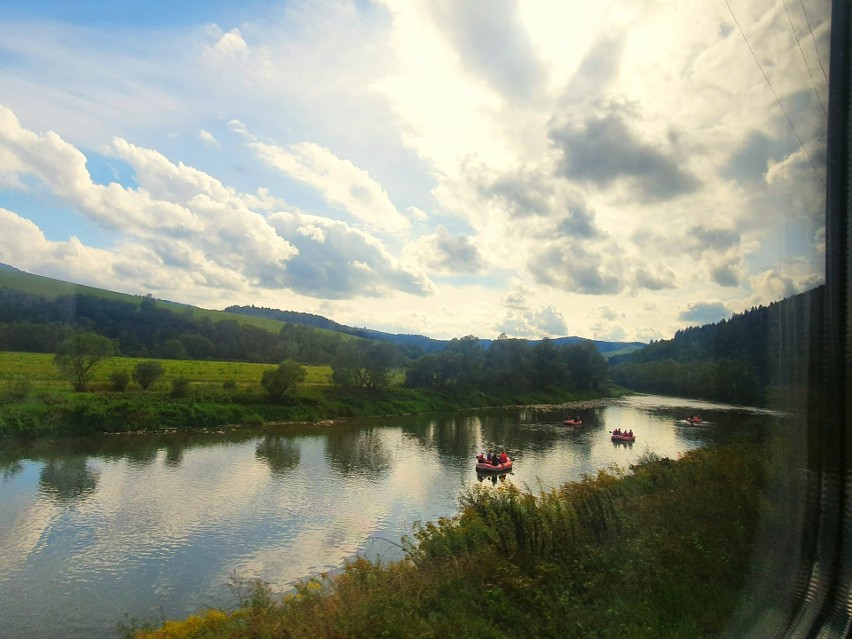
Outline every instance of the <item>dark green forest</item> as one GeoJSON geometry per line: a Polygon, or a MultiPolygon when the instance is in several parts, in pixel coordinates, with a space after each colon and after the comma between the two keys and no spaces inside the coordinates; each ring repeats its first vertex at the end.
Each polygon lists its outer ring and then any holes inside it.
{"type": "Polygon", "coordinates": [[[637,391],[754,405],[764,404],[772,393],[783,394],[785,390],[799,386],[807,374],[807,367],[814,350],[814,341],[818,336],[824,301],[824,286],[765,306],[756,307],[715,324],[687,328],[677,332],[672,339],[653,342],[645,348],[630,355],[615,357],[610,360],[612,378],[617,383],[637,391]]]}

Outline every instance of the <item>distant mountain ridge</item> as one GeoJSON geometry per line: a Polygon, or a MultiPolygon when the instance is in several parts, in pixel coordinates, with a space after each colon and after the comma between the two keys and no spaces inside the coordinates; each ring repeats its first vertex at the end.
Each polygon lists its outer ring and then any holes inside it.
{"type": "MultiPolygon", "coordinates": [[[[362,338],[388,341],[402,347],[421,349],[425,353],[441,352],[452,340],[441,340],[414,334],[394,334],[367,328],[351,327],[319,315],[296,311],[287,311],[251,305],[232,305],[220,311],[205,309],[182,303],[158,299],[162,306],[178,313],[193,312],[199,316],[207,316],[213,321],[240,316],[251,322],[256,322],[256,327],[275,332],[281,329],[282,323],[305,326],[362,338]]],[[[28,273],[11,265],[0,263],[0,288],[26,291],[31,294],[51,297],[80,293],[128,301],[139,305],[144,296],[127,294],[28,273]]],[[[615,342],[585,339],[576,335],[550,339],[556,345],[571,344],[583,341],[591,341],[605,358],[639,351],[648,345],[640,342],[615,342]]],[[[478,338],[483,347],[488,349],[493,339],[478,338]]],[[[534,344],[543,340],[525,340],[534,344]]]]}
{"type": "MultiPolygon", "coordinates": [[[[415,346],[427,353],[443,351],[451,340],[440,340],[417,334],[394,334],[372,329],[346,326],[319,315],[294,311],[286,311],[264,307],[232,305],[223,310],[227,312],[265,318],[331,330],[369,339],[380,339],[399,345],[415,346]]],[[[640,342],[614,342],[588,339],[578,336],[566,336],[549,340],[558,345],[573,344],[584,341],[592,342],[600,353],[608,358],[616,354],[623,355],[644,348],[647,344],[640,342]]],[[[478,339],[484,348],[488,348],[493,340],[482,338],[478,339]]],[[[525,340],[534,344],[543,340],[525,340]]]]}

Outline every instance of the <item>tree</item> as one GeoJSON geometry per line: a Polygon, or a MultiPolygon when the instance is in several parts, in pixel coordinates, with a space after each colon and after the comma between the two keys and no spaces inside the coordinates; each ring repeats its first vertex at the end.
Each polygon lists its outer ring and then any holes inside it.
{"type": "Polygon", "coordinates": [[[137,364],[134,368],[132,376],[138,385],[145,391],[164,374],[164,367],[157,361],[145,361],[137,364]]]}
{"type": "Polygon", "coordinates": [[[299,384],[305,380],[307,374],[305,368],[293,360],[287,359],[280,364],[276,369],[271,369],[264,372],[261,381],[261,385],[264,389],[269,397],[274,400],[279,400],[289,391],[295,390],[299,384]]]}
{"type": "Polygon", "coordinates": [[[130,375],[125,369],[113,371],[109,374],[109,378],[113,391],[125,391],[130,381],[130,375]]]}
{"type": "Polygon", "coordinates": [[[379,341],[371,344],[364,353],[363,367],[365,374],[367,387],[373,389],[385,388],[389,385],[392,371],[400,364],[401,356],[397,348],[389,342],[379,341]]]}
{"type": "Polygon", "coordinates": [[[75,391],[84,391],[96,367],[107,357],[114,355],[116,351],[115,342],[104,336],[89,332],[82,332],[75,335],[59,344],[53,361],[62,373],[72,380],[75,391]]]}
{"type": "Polygon", "coordinates": [[[339,386],[360,388],[366,385],[366,378],[363,366],[365,349],[361,341],[349,340],[341,346],[332,362],[332,382],[339,386]]]}
{"type": "Polygon", "coordinates": [[[564,354],[564,361],[568,366],[574,387],[581,390],[597,389],[606,383],[608,374],[608,364],[591,341],[583,341],[566,347],[564,354]]]}

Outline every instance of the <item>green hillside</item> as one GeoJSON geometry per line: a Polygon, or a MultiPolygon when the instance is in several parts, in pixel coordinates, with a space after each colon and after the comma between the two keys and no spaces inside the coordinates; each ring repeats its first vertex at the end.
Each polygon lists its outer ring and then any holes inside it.
{"type": "MultiPolygon", "coordinates": [[[[48,300],[53,300],[58,297],[79,294],[140,305],[145,296],[122,293],[64,281],[28,273],[3,265],[0,269],[0,288],[7,288],[43,297],[48,300]]],[[[242,325],[254,326],[277,334],[287,322],[263,317],[257,317],[222,311],[212,310],[166,300],[156,299],[158,306],[179,313],[191,313],[196,319],[207,318],[214,322],[225,320],[233,320],[242,325]]]]}

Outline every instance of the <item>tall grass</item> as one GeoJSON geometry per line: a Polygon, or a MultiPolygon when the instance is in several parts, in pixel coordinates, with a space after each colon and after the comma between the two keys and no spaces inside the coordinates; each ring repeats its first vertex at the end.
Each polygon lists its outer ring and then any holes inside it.
{"type": "Polygon", "coordinates": [[[458,516],[419,525],[405,542],[407,559],[386,565],[361,559],[349,563],[339,577],[308,579],[280,600],[260,586],[262,594],[225,617],[218,615],[209,622],[171,622],[167,627],[135,633],[137,639],[189,638],[310,637],[583,637],[718,637],[732,615],[748,569],[748,560],[760,511],[763,462],[758,449],[746,447],[696,450],[677,461],[649,457],[630,470],[607,472],[537,495],[505,483],[495,488],[478,486],[462,494],[458,516]]]}

